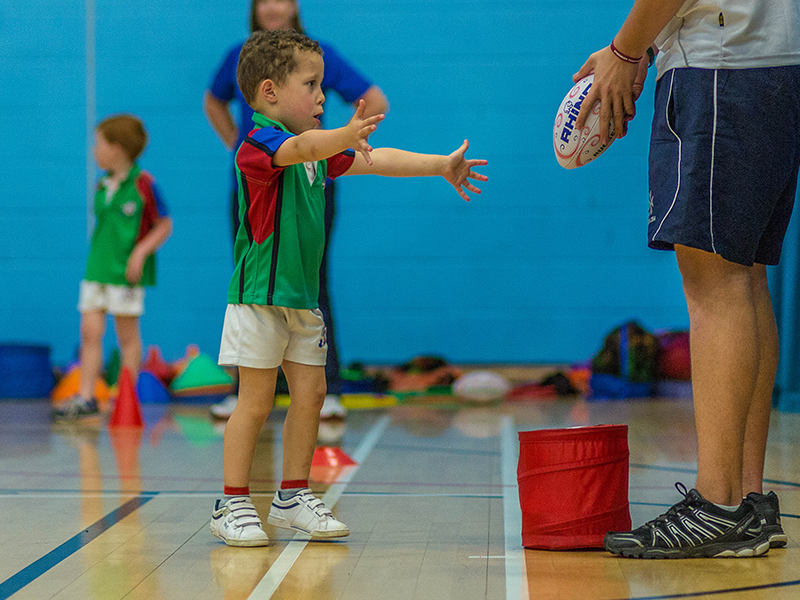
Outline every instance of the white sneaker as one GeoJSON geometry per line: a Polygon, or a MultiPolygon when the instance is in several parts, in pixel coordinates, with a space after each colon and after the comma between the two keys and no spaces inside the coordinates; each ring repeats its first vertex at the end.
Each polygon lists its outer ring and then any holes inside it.
{"type": "Polygon", "coordinates": [[[223,540],[227,545],[248,547],[268,545],[269,540],[267,535],[262,528],[262,523],[250,498],[246,496],[237,496],[223,503],[222,498],[216,501],[210,525],[210,530],[213,535],[223,540]]]}
{"type": "Polygon", "coordinates": [[[346,410],[341,403],[338,396],[334,395],[326,395],[320,413],[320,419],[324,420],[329,419],[344,419],[346,415],[346,410]]]}
{"type": "Polygon", "coordinates": [[[285,501],[281,499],[279,494],[276,490],[267,521],[272,526],[299,531],[310,535],[315,538],[331,538],[348,536],[350,532],[349,528],[343,523],[337,520],[323,503],[313,495],[310,489],[304,488],[289,499],[285,501]]]}
{"type": "Polygon", "coordinates": [[[232,414],[236,406],[238,399],[238,395],[232,394],[227,396],[220,402],[211,406],[210,411],[213,417],[220,419],[228,419],[232,414]]]}
{"type": "Polygon", "coordinates": [[[341,419],[328,419],[319,421],[318,437],[317,440],[319,445],[326,446],[340,446],[343,436],[346,431],[347,427],[346,421],[341,419]]]}

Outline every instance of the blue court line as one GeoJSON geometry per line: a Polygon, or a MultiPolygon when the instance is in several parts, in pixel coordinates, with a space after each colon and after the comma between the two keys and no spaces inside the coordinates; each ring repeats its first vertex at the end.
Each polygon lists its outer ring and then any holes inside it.
{"type": "Polygon", "coordinates": [[[637,596],[629,597],[623,600],[665,600],[683,598],[694,598],[698,597],[749,591],[762,590],[785,587],[790,587],[800,585],[800,580],[781,582],[777,583],[737,588],[732,588],[700,592],[686,593],[666,595],[650,596],[637,596]]]}
{"type": "MultiPolygon", "coordinates": [[[[642,469],[684,473],[693,474],[697,474],[697,470],[684,468],[653,465],[632,463],[628,465],[632,468],[638,468],[642,469]]],[[[800,487],[800,483],[773,479],[764,479],[764,482],[772,484],[789,486],[792,487],[800,487]]]]}
{"type": "MultiPolygon", "coordinates": [[[[393,492],[362,492],[344,491],[341,495],[356,497],[432,497],[480,499],[498,499],[503,498],[503,494],[479,493],[415,493],[393,492]]],[[[50,497],[57,498],[67,495],[78,497],[93,494],[97,496],[108,495],[108,497],[130,496],[115,490],[98,490],[94,491],[78,490],[8,490],[4,492],[0,491],[0,497],[18,495],[27,497],[32,495],[44,499],[50,497]]],[[[220,490],[192,490],[188,491],[176,490],[162,490],[158,491],[143,491],[137,492],[136,496],[151,498],[159,495],[163,498],[194,496],[198,498],[220,496],[220,490]]],[[[259,491],[254,489],[250,495],[261,496],[270,496],[274,495],[274,490],[259,491]]],[[[323,494],[323,490],[313,490],[315,494],[323,494]]]]}
{"type": "Polygon", "coordinates": [[[6,599],[88,544],[115,524],[132,513],[154,497],[141,495],[127,502],[64,543],[4,581],[0,585],[0,600],[6,599]]]}
{"type": "Polygon", "coordinates": [[[441,493],[408,493],[386,492],[344,492],[343,496],[364,497],[431,497],[477,499],[503,499],[503,494],[473,494],[441,493]]]}
{"type": "Polygon", "coordinates": [[[482,456],[493,456],[500,457],[502,452],[494,451],[456,449],[438,448],[414,446],[393,444],[378,444],[375,449],[389,449],[402,450],[414,452],[421,452],[437,454],[479,455],[482,456]]]}
{"type": "Polygon", "coordinates": [[[693,469],[674,467],[655,465],[643,464],[631,463],[629,468],[638,468],[643,469],[664,471],[675,472],[687,473],[692,474],[697,474],[697,470],[693,469]]]}

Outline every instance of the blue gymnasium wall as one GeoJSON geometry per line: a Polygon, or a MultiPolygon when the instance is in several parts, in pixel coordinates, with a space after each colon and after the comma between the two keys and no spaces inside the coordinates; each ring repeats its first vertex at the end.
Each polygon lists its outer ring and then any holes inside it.
{"type": "MultiPolygon", "coordinates": [[[[563,171],[554,160],[550,139],[554,112],[587,54],[608,43],[630,7],[630,0],[573,1],[569,10],[594,26],[575,33],[561,2],[546,0],[374,0],[303,0],[302,16],[309,32],[331,41],[386,92],[392,108],[372,143],[431,153],[448,153],[469,137],[472,156],[489,159],[484,194],[465,204],[443,180],[358,177],[340,179],[337,228],[332,247],[332,292],[343,361],[398,362],[420,353],[437,353],[459,362],[547,362],[584,360],[596,351],[608,329],[633,317],[653,329],[688,325],[673,255],[646,250],[647,189],[646,158],[654,81],[648,82],[629,136],[595,163],[577,171],[563,171]]],[[[202,115],[201,98],[211,73],[229,46],[246,35],[248,1],[94,0],[97,119],[126,110],[144,118],[152,139],[140,163],[156,175],[175,219],[175,234],[159,254],[160,284],[148,293],[143,328],[144,345],[159,344],[168,360],[180,357],[191,342],[213,355],[217,352],[231,262],[228,217],[228,156],[202,115]]],[[[42,342],[52,345],[57,363],[71,359],[78,342],[77,290],[87,256],[86,165],[86,4],[72,0],[0,0],[0,100],[5,116],[0,142],[0,339],[42,342]]],[[[350,109],[331,97],[327,106],[329,127],[346,121],[350,109]]]]}

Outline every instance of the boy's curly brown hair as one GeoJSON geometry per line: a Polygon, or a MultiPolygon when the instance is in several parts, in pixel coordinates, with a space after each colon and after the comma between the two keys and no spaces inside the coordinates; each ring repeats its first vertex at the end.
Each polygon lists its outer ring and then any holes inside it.
{"type": "Polygon", "coordinates": [[[237,68],[237,82],[247,103],[252,107],[257,95],[259,85],[268,78],[278,85],[282,84],[297,66],[297,53],[302,52],[315,52],[322,56],[323,52],[317,42],[293,30],[276,30],[274,31],[258,31],[253,33],[244,44],[240,53],[237,68]]]}

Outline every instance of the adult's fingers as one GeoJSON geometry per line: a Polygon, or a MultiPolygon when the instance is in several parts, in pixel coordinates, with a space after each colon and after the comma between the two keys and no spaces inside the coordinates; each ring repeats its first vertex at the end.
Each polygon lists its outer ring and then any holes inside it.
{"type": "MultiPolygon", "coordinates": [[[[582,103],[581,108],[575,123],[575,126],[579,132],[583,127],[585,122],[598,98],[599,92],[597,86],[593,85],[582,103]]],[[[602,102],[601,104],[601,111],[602,109],[602,102]]]]}

